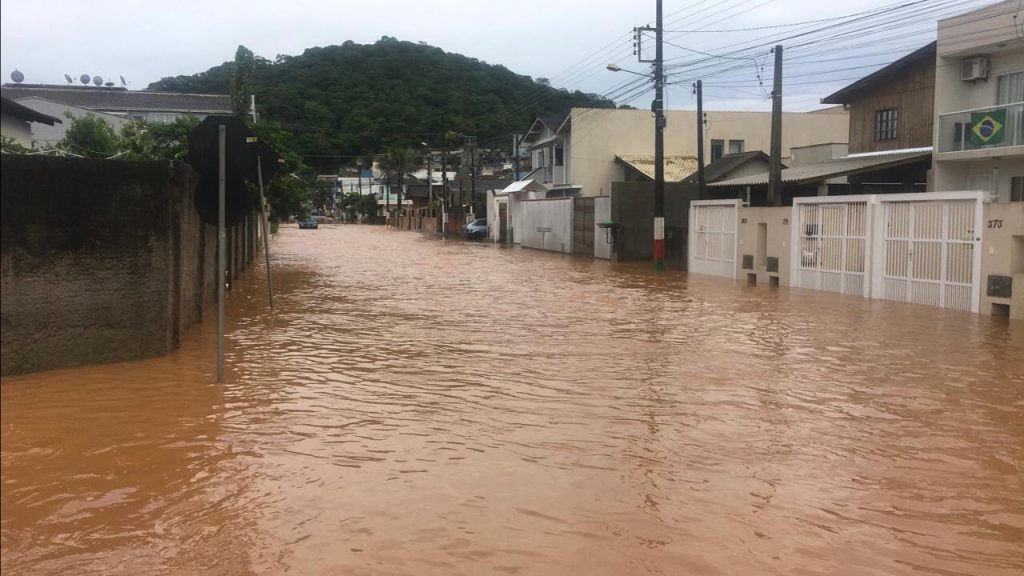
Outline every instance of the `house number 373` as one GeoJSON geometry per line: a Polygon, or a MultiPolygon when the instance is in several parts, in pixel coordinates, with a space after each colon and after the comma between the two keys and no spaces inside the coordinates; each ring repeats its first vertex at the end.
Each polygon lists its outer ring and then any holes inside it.
{"type": "Polygon", "coordinates": [[[1002,228],[1003,224],[1003,219],[993,219],[987,221],[987,228],[991,229],[1002,228]]]}

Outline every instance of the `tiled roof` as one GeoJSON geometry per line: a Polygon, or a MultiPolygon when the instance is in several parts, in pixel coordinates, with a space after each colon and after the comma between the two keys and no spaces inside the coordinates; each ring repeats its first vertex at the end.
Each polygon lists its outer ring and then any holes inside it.
{"type": "MultiPolygon", "coordinates": [[[[666,182],[679,182],[696,171],[698,167],[697,159],[689,156],[665,156],[664,175],[666,182]]],[[[649,178],[654,179],[654,155],[636,154],[623,154],[616,156],[616,160],[625,163],[649,178]]]]}
{"type": "Polygon", "coordinates": [[[36,97],[66,105],[87,109],[106,111],[194,112],[198,113],[227,114],[231,113],[230,97],[226,95],[196,94],[164,92],[133,91],[117,88],[99,88],[68,86],[30,85],[17,85],[5,84],[0,91],[4,97],[14,100],[30,97],[36,97]]]}

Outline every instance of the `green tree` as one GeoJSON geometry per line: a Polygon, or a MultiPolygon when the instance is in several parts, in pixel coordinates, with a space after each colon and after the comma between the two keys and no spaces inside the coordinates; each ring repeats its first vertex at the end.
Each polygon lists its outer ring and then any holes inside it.
{"type": "Polygon", "coordinates": [[[568,111],[571,107],[610,108],[616,104],[599,96],[561,89],[504,68],[424,44],[405,42],[388,37],[366,45],[348,41],[340,45],[311,48],[298,55],[265,60],[240,45],[234,60],[195,75],[166,78],[148,86],[152,90],[170,90],[230,94],[235,112],[244,115],[249,109],[249,94],[257,94],[261,124],[271,118],[285,128],[287,145],[321,173],[332,173],[346,162],[343,157],[374,155],[389,147],[418,148],[425,139],[436,144],[442,130],[476,136],[482,147],[508,147],[511,134],[521,132],[537,114],[568,111]]]}
{"type": "Polygon", "coordinates": [[[199,123],[198,118],[188,115],[177,119],[171,123],[154,123],[138,121],[129,123],[122,128],[120,136],[124,150],[124,158],[134,160],[159,160],[184,161],[188,151],[188,137],[191,132],[199,123]]]}
{"type": "Polygon", "coordinates": [[[61,149],[77,155],[93,158],[108,158],[120,152],[122,142],[118,135],[106,121],[92,114],[88,114],[78,118],[74,118],[68,113],[67,118],[71,119],[71,124],[64,137],[56,146],[61,149]]]}
{"type": "Polygon", "coordinates": [[[235,56],[235,67],[232,79],[230,92],[233,114],[244,118],[250,110],[250,97],[252,93],[252,83],[255,70],[255,58],[254,53],[243,45],[238,45],[235,56]]]}
{"type": "Polygon", "coordinates": [[[7,154],[24,154],[30,151],[30,149],[18,143],[13,137],[3,136],[0,140],[0,152],[7,154]]]}

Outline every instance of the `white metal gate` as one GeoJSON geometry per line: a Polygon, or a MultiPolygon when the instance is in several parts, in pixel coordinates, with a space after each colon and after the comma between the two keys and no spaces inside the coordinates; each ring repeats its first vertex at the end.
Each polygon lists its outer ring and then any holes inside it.
{"type": "Polygon", "coordinates": [[[815,197],[794,199],[794,250],[792,284],[796,286],[859,296],[868,296],[870,288],[868,274],[871,222],[870,196],[853,196],[849,197],[815,197]]]}
{"type": "Polygon", "coordinates": [[[979,196],[952,193],[929,200],[921,200],[919,195],[902,195],[879,198],[880,215],[879,248],[875,254],[879,271],[875,279],[875,293],[878,298],[975,312],[979,310],[982,207],[979,196]]]}
{"type": "Polygon", "coordinates": [[[705,200],[691,202],[689,217],[690,223],[688,268],[690,272],[736,279],[738,247],[736,240],[740,200],[705,200]]]}

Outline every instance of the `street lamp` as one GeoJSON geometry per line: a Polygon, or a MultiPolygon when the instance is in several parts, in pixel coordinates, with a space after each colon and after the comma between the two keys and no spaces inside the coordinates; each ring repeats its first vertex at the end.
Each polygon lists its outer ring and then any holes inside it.
{"type": "Polygon", "coordinates": [[[605,67],[612,72],[626,72],[654,80],[655,88],[655,99],[652,106],[655,118],[654,173],[655,186],[654,197],[653,250],[655,269],[659,271],[664,269],[665,246],[664,239],[664,133],[665,124],[663,89],[664,82],[663,71],[662,42],[662,1],[657,0],[656,55],[653,75],[649,75],[624,69],[612,62],[605,67]]]}

